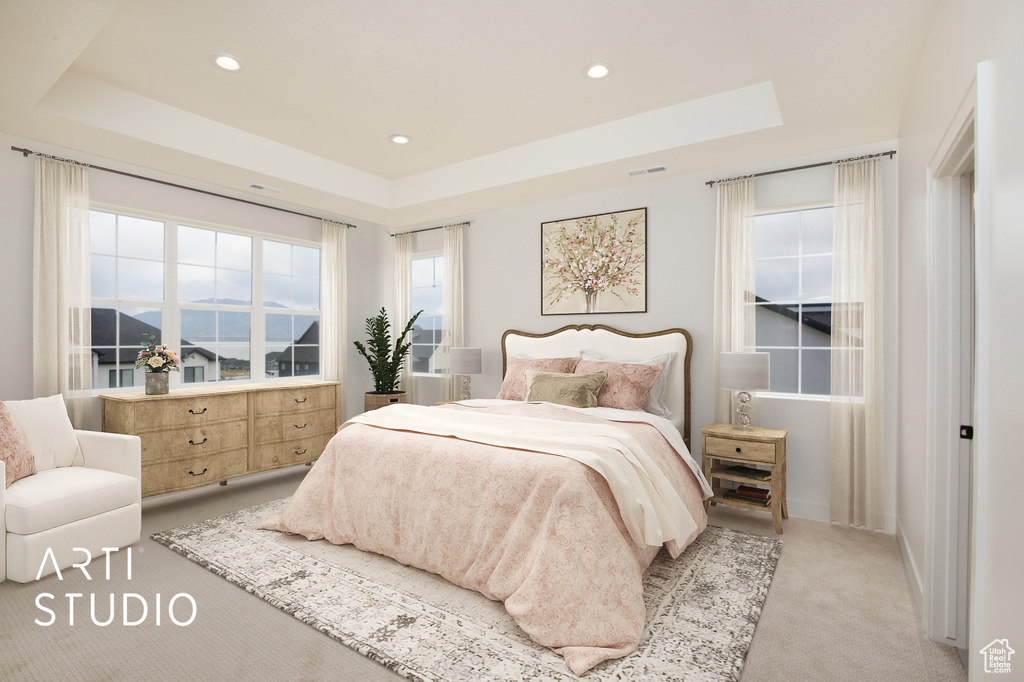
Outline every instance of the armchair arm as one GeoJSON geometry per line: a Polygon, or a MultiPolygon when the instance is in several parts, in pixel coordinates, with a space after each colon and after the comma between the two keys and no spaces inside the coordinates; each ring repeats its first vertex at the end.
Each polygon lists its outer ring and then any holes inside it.
{"type": "Polygon", "coordinates": [[[75,434],[81,446],[85,467],[110,471],[131,476],[141,481],[141,440],[138,436],[81,430],[75,430],[75,434]]]}

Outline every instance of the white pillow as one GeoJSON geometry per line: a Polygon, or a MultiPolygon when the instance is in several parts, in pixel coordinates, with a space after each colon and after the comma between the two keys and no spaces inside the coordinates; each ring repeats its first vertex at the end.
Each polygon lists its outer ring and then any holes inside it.
{"type": "Polygon", "coordinates": [[[67,413],[62,395],[49,396],[51,397],[19,401],[5,401],[16,424],[24,436],[34,456],[37,471],[82,464],[84,461],[78,441],[67,413]]]}
{"type": "Polygon", "coordinates": [[[671,364],[677,354],[673,352],[665,353],[642,360],[624,360],[617,358],[610,358],[589,349],[581,349],[580,354],[581,360],[593,361],[616,362],[627,364],[643,364],[648,365],[662,362],[662,371],[652,386],[643,409],[649,413],[671,419],[671,412],[663,400],[667,389],[667,380],[671,364]]]}

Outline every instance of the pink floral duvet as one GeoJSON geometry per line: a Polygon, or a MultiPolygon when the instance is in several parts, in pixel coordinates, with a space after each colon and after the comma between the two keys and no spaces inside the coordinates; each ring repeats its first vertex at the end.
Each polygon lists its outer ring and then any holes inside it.
{"type": "MultiPolygon", "coordinates": [[[[585,465],[565,457],[468,442],[450,438],[350,424],[341,429],[299,487],[284,513],[261,526],[387,555],[403,563],[431,571],[456,584],[501,602],[531,639],[563,656],[569,668],[578,675],[604,660],[625,656],[636,649],[645,626],[642,575],[660,548],[637,546],[629,536],[606,480],[585,465]]],[[[701,487],[693,473],[653,426],[643,423],[615,423],[629,432],[660,465],[695,521],[698,529],[683,543],[669,542],[665,546],[674,558],[707,526],[701,487]]],[[[606,420],[541,404],[505,403],[489,407],[445,406],[437,409],[484,410],[494,413],[583,422],[606,420]]]]}

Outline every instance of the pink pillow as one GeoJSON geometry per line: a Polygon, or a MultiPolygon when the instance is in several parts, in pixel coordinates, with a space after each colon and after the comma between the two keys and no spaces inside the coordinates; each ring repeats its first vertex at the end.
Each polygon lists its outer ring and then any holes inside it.
{"type": "Polygon", "coordinates": [[[661,362],[650,364],[624,363],[582,360],[576,366],[575,373],[589,373],[605,371],[608,377],[598,396],[598,406],[635,411],[643,411],[649,392],[661,373],[663,366],[661,362]]]}
{"type": "Polygon", "coordinates": [[[524,401],[527,394],[526,370],[531,369],[540,371],[571,374],[579,361],[579,357],[566,357],[564,358],[511,358],[507,360],[506,373],[501,388],[496,398],[505,400],[524,401]]]}
{"type": "Polygon", "coordinates": [[[5,489],[18,479],[32,475],[36,473],[35,459],[23,435],[17,426],[6,404],[0,401],[0,459],[6,464],[5,477],[5,489]]]}

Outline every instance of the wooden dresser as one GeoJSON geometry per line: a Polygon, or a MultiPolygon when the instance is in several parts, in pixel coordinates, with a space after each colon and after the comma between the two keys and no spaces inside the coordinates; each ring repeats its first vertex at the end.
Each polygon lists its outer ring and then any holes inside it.
{"type": "Polygon", "coordinates": [[[142,393],[102,394],[102,431],[140,436],[142,443],[142,496],[148,496],[193,488],[256,472],[311,462],[319,456],[340,425],[338,382],[296,380],[176,389],[165,395],[153,396],[142,393]]]}

